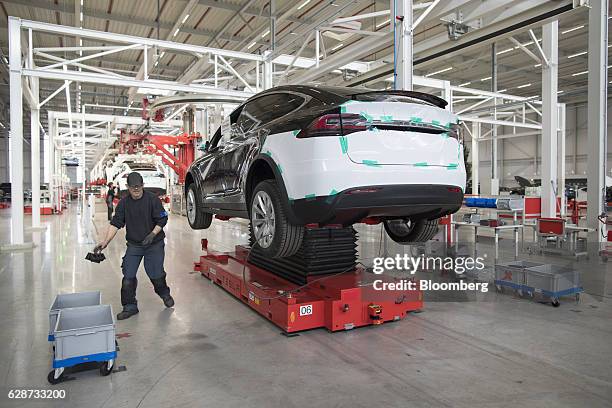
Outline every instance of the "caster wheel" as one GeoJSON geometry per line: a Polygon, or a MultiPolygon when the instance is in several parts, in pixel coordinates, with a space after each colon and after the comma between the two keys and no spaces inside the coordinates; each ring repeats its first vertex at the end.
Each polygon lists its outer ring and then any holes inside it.
{"type": "Polygon", "coordinates": [[[64,373],[62,369],[62,371],[59,376],[60,377],[55,378],[55,370],[53,370],[49,372],[47,379],[50,384],[57,384],[62,382],[64,378],[64,373]]]}
{"type": "Polygon", "coordinates": [[[560,303],[558,299],[552,299],[551,302],[552,306],[555,307],[559,307],[560,305],[560,303]]]}
{"type": "Polygon", "coordinates": [[[106,361],[101,364],[99,369],[101,377],[102,376],[107,376],[111,374],[113,369],[113,364],[112,359],[109,363],[109,361],[106,361]]]}

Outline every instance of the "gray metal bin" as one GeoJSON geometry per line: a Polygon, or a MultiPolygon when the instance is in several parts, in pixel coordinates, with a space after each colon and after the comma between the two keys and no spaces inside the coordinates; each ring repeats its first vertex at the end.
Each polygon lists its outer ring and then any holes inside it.
{"type": "Polygon", "coordinates": [[[87,306],[95,306],[101,304],[101,291],[91,291],[89,292],[84,292],[61,294],[56,295],[55,299],[49,310],[49,328],[48,341],[54,341],[54,330],[59,312],[63,309],[87,306]]]}
{"type": "Polygon", "coordinates": [[[111,305],[99,305],[60,310],[54,332],[55,338],[55,350],[53,364],[54,369],[71,366],[81,363],[93,361],[113,361],[116,357],[115,326],[111,305]]]}
{"type": "Polygon", "coordinates": [[[541,292],[552,297],[558,297],[567,294],[575,289],[580,287],[580,283],[579,272],[568,268],[549,264],[527,268],[525,271],[525,285],[537,292],[541,292]]]}
{"type": "Polygon", "coordinates": [[[525,282],[525,270],[528,268],[537,267],[544,264],[521,260],[517,261],[495,264],[495,285],[510,286],[520,291],[525,282]]]}

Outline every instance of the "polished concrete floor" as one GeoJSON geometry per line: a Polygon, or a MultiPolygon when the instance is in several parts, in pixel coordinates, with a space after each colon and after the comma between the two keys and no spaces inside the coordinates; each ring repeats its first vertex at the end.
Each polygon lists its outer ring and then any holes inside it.
{"type": "MultiPolygon", "coordinates": [[[[105,227],[105,214],[99,212],[92,221],[72,207],[62,215],[44,217],[46,231],[26,233],[37,245],[33,251],[0,254],[0,362],[1,385],[0,406],[38,407],[352,407],[612,407],[612,292],[605,286],[582,297],[581,303],[566,301],[558,308],[506,294],[491,293],[484,302],[427,302],[424,311],[397,323],[336,333],[316,329],[291,338],[280,335],[280,330],[192,270],[192,263],[200,256],[199,238],[208,237],[214,249],[231,250],[235,244],[247,242],[246,227],[242,222],[215,222],[209,231],[191,231],[183,217],[173,215],[168,223],[165,267],[177,306],[166,310],[141,269],[138,292],[140,315],[117,323],[120,349],[118,363],[128,369],[102,378],[96,370],[73,374],[76,379],[51,387],[45,379],[50,369],[51,351],[47,341],[48,309],[56,293],[101,289],[104,301],[119,311],[120,263],[125,246],[122,231],[105,252],[108,259],[99,265],[83,260],[105,227]],[[8,400],[9,389],[47,389],[52,387],[66,390],[67,398],[62,401],[8,400]]],[[[361,255],[379,252],[379,227],[361,227],[361,255]]],[[[0,209],[0,242],[7,242],[10,231],[10,211],[0,209]]],[[[605,265],[594,262],[607,279],[611,276],[605,265]]]]}

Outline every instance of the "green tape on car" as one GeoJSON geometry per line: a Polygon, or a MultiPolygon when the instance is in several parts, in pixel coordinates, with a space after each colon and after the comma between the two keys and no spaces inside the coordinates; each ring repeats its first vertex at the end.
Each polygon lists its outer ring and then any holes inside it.
{"type": "Polygon", "coordinates": [[[442,138],[446,139],[447,137],[448,139],[449,135],[446,131],[445,133],[441,133],[442,138]]]}
{"type": "Polygon", "coordinates": [[[266,151],[261,154],[266,155],[268,155],[266,156],[272,157],[272,155],[270,151],[266,151]]]}
{"type": "Polygon", "coordinates": [[[346,106],[342,105],[341,104],[340,109],[341,113],[346,113],[347,111],[347,110],[346,106]]]}
{"type": "Polygon", "coordinates": [[[381,121],[384,122],[389,122],[393,121],[393,116],[391,115],[381,115],[380,118],[381,121]]]}
{"type": "Polygon", "coordinates": [[[452,163],[446,166],[448,170],[454,170],[458,168],[459,164],[457,163],[452,163]]]}
{"type": "Polygon", "coordinates": [[[377,127],[373,126],[369,128],[369,130],[376,133],[380,132],[380,131],[377,127]]]}
{"type": "Polygon", "coordinates": [[[424,120],[422,118],[418,117],[411,117],[410,121],[416,123],[420,123],[424,120]]]}
{"type": "Polygon", "coordinates": [[[307,194],[306,196],[305,194],[305,199],[315,199],[316,195],[314,194],[307,194]]]}
{"type": "Polygon", "coordinates": [[[279,173],[283,174],[281,173],[283,173],[283,169],[280,164],[277,164],[277,166],[279,173]]]}
{"type": "Polygon", "coordinates": [[[438,126],[440,125],[440,121],[438,120],[432,120],[431,124],[432,123],[434,125],[438,125],[438,126]]]}
{"type": "Polygon", "coordinates": [[[426,162],[418,162],[413,164],[415,165],[413,166],[418,167],[427,167],[428,165],[428,163],[426,162]]]}
{"type": "Polygon", "coordinates": [[[346,138],[347,137],[341,136],[339,138],[342,151],[342,154],[346,154],[348,151],[348,139],[346,138]]]}
{"type": "Polygon", "coordinates": [[[297,136],[300,132],[300,130],[293,130],[292,132],[294,136],[297,136]]]}
{"type": "Polygon", "coordinates": [[[361,111],[360,114],[363,118],[365,118],[367,122],[371,122],[373,121],[373,117],[365,112],[361,111]]]}
{"type": "Polygon", "coordinates": [[[338,194],[338,193],[339,192],[334,189],[333,188],[329,194],[331,196],[338,194]]]}
{"type": "Polygon", "coordinates": [[[380,167],[380,164],[375,160],[362,160],[362,164],[369,166],[376,167],[380,167]]]}

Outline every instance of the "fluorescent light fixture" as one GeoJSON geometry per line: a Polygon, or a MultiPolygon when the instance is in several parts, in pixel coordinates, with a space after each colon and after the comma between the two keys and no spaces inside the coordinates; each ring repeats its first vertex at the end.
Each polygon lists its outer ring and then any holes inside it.
{"type": "Polygon", "coordinates": [[[490,76],[480,79],[481,82],[487,81],[492,79],[491,78],[493,77],[490,76]]]}
{"type": "Polygon", "coordinates": [[[154,67],[157,67],[159,63],[159,60],[157,60],[154,65],[154,67]]]}
{"type": "Polygon", "coordinates": [[[466,82],[458,85],[460,86],[458,87],[463,87],[471,84],[471,82],[466,82]]]}
{"type": "Polygon", "coordinates": [[[302,3],[302,4],[297,7],[297,10],[301,10],[304,7],[309,3],[310,3],[311,0],[307,0],[302,3]]]}
{"type": "Polygon", "coordinates": [[[516,87],[519,89],[528,87],[532,85],[531,83],[526,83],[528,84],[524,84],[516,87]]]}
{"type": "Polygon", "coordinates": [[[453,103],[460,103],[465,101],[465,99],[456,99],[458,100],[453,100],[453,103]]]}
{"type": "Polygon", "coordinates": [[[255,41],[251,43],[247,48],[248,49],[250,49],[257,44],[256,43],[255,41]]]}
{"type": "Polygon", "coordinates": [[[5,128],[4,123],[3,125],[0,121],[0,127],[5,128]]]}
{"type": "Polygon", "coordinates": [[[188,18],[189,18],[190,14],[186,14],[182,20],[181,24],[184,24],[188,18]]]}
{"type": "Polygon", "coordinates": [[[341,43],[337,45],[330,50],[333,51],[334,51],[342,47],[343,46],[345,45],[342,43],[341,43]]]}
{"type": "Polygon", "coordinates": [[[584,52],[581,52],[567,56],[568,59],[574,58],[579,56],[587,54],[587,51],[582,51],[584,52]]]}
{"type": "Polygon", "coordinates": [[[441,70],[430,73],[425,75],[425,77],[429,77],[435,75],[452,70],[454,68],[450,67],[448,67],[441,70]]]}
{"type": "Polygon", "coordinates": [[[572,76],[576,76],[583,75],[588,73],[588,70],[584,71],[572,74],[572,76]]]}
{"type": "Polygon", "coordinates": [[[165,96],[170,95],[173,91],[157,89],[154,88],[138,87],[136,92],[139,94],[150,95],[158,95],[165,96]]]}
{"type": "Polygon", "coordinates": [[[540,67],[541,67],[542,64],[541,63],[539,64],[535,64],[534,66],[535,68],[540,67]]]}
{"type": "Polygon", "coordinates": [[[564,90],[561,90],[557,91],[557,94],[560,94],[564,92],[564,90]]]}
{"type": "Polygon", "coordinates": [[[160,59],[164,57],[165,53],[165,51],[164,51],[160,54],[159,59],[160,59]]]}
{"type": "Polygon", "coordinates": [[[502,93],[507,91],[507,89],[502,89],[497,91],[498,93],[502,93]]]}
{"type": "Polygon", "coordinates": [[[173,35],[173,37],[176,37],[180,30],[181,29],[177,28],[173,35]]]}
{"type": "Polygon", "coordinates": [[[80,20],[82,23],[83,19],[83,13],[81,10],[80,15],[80,20]]]}
{"type": "Polygon", "coordinates": [[[376,25],[376,28],[379,28],[389,23],[390,21],[390,19],[386,19],[386,20],[376,25]]]}
{"type": "Polygon", "coordinates": [[[270,30],[268,30],[262,34],[261,37],[262,38],[266,37],[269,33],[270,35],[270,30]]]}
{"type": "Polygon", "coordinates": [[[496,53],[496,55],[500,55],[510,52],[514,50],[514,48],[510,48],[503,50],[496,53]]]}
{"type": "Polygon", "coordinates": [[[585,27],[583,26],[585,25],[580,25],[561,32],[561,34],[565,34],[578,30],[585,27]]]}

